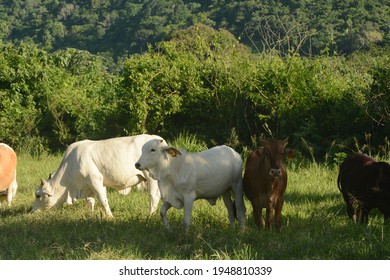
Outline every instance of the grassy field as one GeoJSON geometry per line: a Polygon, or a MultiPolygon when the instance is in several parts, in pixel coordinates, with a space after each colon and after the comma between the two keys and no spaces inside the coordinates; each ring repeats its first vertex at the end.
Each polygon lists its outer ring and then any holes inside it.
{"type": "Polygon", "coordinates": [[[108,194],[109,202],[114,215],[113,219],[104,218],[99,204],[94,212],[87,210],[84,201],[45,212],[30,214],[34,199],[34,192],[41,178],[47,178],[49,173],[56,170],[63,156],[48,155],[39,157],[19,156],[18,171],[19,189],[12,208],[8,209],[3,205],[0,209],[0,259],[46,260],[51,259],[93,260],[106,259],[257,259],[283,260],[334,259],[390,259],[390,226],[383,226],[383,216],[375,211],[368,226],[355,225],[347,218],[345,207],[336,185],[337,169],[315,164],[300,165],[297,161],[288,165],[289,179],[283,211],[283,224],[281,232],[257,231],[253,223],[251,205],[246,201],[248,222],[245,231],[229,229],[226,209],[220,199],[213,208],[204,201],[195,202],[190,231],[186,233],[182,224],[183,211],[172,208],[168,213],[172,228],[172,233],[165,230],[159,215],[149,216],[147,193],[134,191],[125,197],[111,190],[108,194]]]}

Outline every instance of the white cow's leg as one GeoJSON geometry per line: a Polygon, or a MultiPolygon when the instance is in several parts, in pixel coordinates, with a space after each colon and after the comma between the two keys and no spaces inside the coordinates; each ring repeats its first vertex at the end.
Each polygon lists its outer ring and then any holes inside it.
{"type": "Polygon", "coordinates": [[[110,209],[108,202],[107,196],[106,187],[103,186],[101,189],[100,188],[97,194],[100,202],[100,204],[101,202],[106,213],[109,217],[113,217],[113,215],[110,209]]]}
{"type": "Polygon", "coordinates": [[[158,183],[157,181],[152,179],[148,179],[148,184],[149,198],[150,210],[150,214],[154,214],[156,211],[158,207],[159,202],[161,198],[161,195],[159,190],[158,183]]]}
{"type": "Polygon", "coordinates": [[[112,213],[109,206],[107,196],[106,187],[104,187],[103,182],[103,177],[101,176],[96,176],[96,178],[90,178],[91,182],[91,185],[92,189],[96,194],[99,201],[102,205],[108,217],[113,217],[112,213]]]}
{"type": "Polygon", "coordinates": [[[245,227],[246,214],[246,210],[244,202],[243,193],[243,187],[242,180],[239,180],[233,188],[234,196],[234,201],[236,208],[237,214],[237,218],[241,227],[245,227]]]}
{"type": "Polygon", "coordinates": [[[193,207],[194,198],[190,195],[184,197],[184,224],[187,232],[189,228],[190,227],[192,211],[193,207]]]}
{"type": "Polygon", "coordinates": [[[7,191],[7,201],[8,207],[11,207],[11,204],[14,197],[15,197],[18,185],[16,179],[16,177],[10,186],[7,191]]]}
{"type": "Polygon", "coordinates": [[[231,198],[231,191],[229,190],[222,194],[224,203],[228,211],[228,215],[230,224],[233,229],[235,226],[235,214],[234,205],[231,198]]]}
{"type": "Polygon", "coordinates": [[[169,223],[167,217],[167,211],[173,206],[170,203],[166,202],[164,202],[160,209],[160,214],[163,220],[164,226],[169,230],[170,228],[169,223]]]}
{"type": "Polygon", "coordinates": [[[92,197],[87,197],[86,200],[87,204],[87,208],[91,210],[92,211],[94,211],[95,199],[92,197]]]}
{"type": "Polygon", "coordinates": [[[7,206],[10,207],[11,207],[13,197],[12,192],[10,188],[12,187],[10,186],[7,190],[7,195],[6,199],[7,201],[7,206]]]}

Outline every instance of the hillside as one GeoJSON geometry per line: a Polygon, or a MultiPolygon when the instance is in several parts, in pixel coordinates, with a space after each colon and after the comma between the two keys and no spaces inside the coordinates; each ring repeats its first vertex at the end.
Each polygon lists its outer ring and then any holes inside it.
{"type": "Polygon", "coordinates": [[[32,41],[49,51],[70,47],[104,55],[115,59],[126,54],[139,53],[147,50],[147,44],[169,39],[174,31],[201,23],[216,29],[226,29],[255,51],[274,49],[284,52],[298,51],[304,55],[315,55],[327,50],[341,54],[346,54],[373,46],[388,46],[390,42],[389,28],[390,16],[390,0],[379,1],[371,0],[348,0],[344,1],[330,0],[308,0],[304,1],[292,0],[277,1],[273,0],[259,1],[224,1],[220,0],[206,1],[163,0],[129,1],[97,0],[68,1],[48,0],[6,1],[0,0],[0,40],[4,42],[32,41]]]}

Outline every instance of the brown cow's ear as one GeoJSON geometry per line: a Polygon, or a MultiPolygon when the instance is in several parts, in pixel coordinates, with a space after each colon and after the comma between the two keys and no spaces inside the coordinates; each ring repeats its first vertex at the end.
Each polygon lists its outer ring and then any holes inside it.
{"type": "Polygon", "coordinates": [[[165,147],[164,149],[167,153],[173,157],[176,157],[178,155],[182,155],[182,153],[178,150],[176,148],[170,147],[165,147]]]}

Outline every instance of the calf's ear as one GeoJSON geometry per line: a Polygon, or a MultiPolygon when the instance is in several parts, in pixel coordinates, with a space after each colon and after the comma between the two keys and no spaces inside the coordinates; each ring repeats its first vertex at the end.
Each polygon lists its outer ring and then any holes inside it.
{"type": "Polygon", "coordinates": [[[176,157],[178,155],[182,155],[182,153],[178,150],[175,148],[167,146],[167,147],[164,148],[164,152],[165,151],[170,155],[173,157],[176,157]]]}

